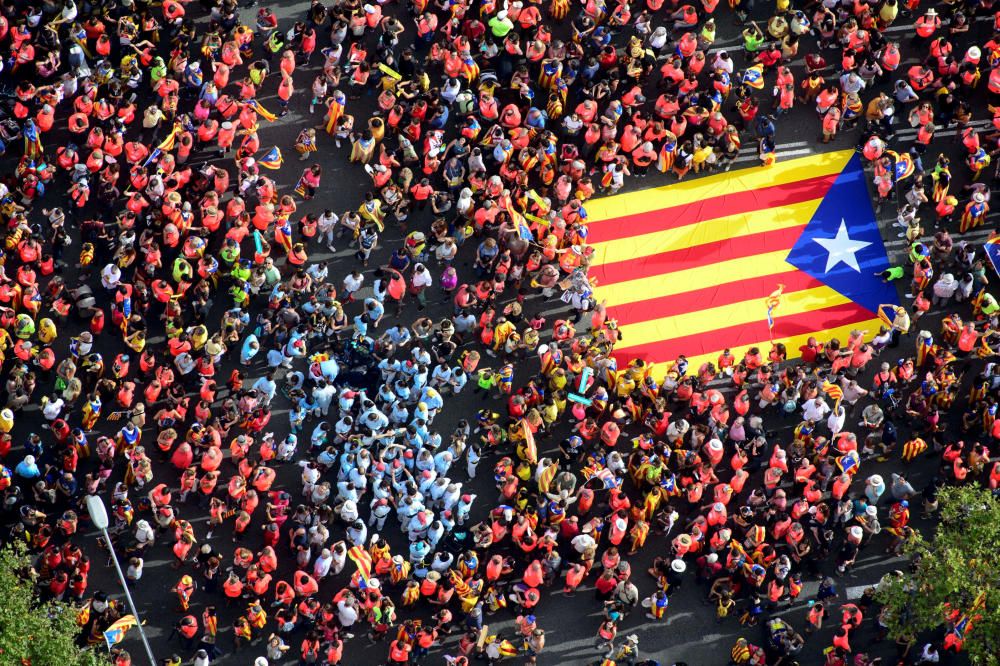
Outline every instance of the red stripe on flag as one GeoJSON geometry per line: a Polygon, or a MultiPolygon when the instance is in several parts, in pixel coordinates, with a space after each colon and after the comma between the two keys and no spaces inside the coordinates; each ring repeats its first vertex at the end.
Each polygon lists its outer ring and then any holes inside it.
{"type": "MultiPolygon", "coordinates": [[[[650,343],[631,348],[623,346],[615,349],[614,356],[621,362],[632,358],[640,358],[649,362],[673,361],[680,354],[690,357],[744,345],[757,344],[769,339],[769,331],[762,307],[761,320],[753,323],[706,331],[698,334],[650,343]]],[[[858,304],[853,302],[783,317],[777,312],[774,338],[780,338],[819,332],[873,318],[874,314],[858,304]]],[[[765,355],[769,349],[761,349],[765,355]]],[[[790,355],[796,350],[789,350],[790,355]]]]}
{"type": "MultiPolygon", "coordinates": [[[[825,286],[824,283],[799,270],[792,270],[788,272],[723,283],[679,294],[645,300],[608,308],[609,316],[618,320],[620,326],[653,320],[684,313],[692,312],[749,300],[761,299],[762,313],[766,311],[766,304],[763,300],[773,292],[779,283],[785,284],[784,294],[825,286]]],[[[780,317],[780,309],[775,311],[775,317],[780,317]]]]}
{"type": "MultiPolygon", "coordinates": [[[[839,172],[833,174],[802,180],[780,185],[711,197],[702,201],[604,220],[597,220],[588,225],[589,243],[603,242],[685,226],[702,221],[776,207],[785,206],[823,197],[839,176],[839,172]]],[[[669,190],[665,190],[663,196],[665,205],[669,204],[669,190]]]]}
{"type": "MultiPolygon", "coordinates": [[[[659,253],[650,256],[594,266],[588,271],[598,279],[597,285],[603,286],[640,278],[661,275],[666,279],[670,279],[670,274],[675,272],[730,260],[783,250],[791,250],[801,235],[806,223],[799,226],[736,237],[659,253]]],[[[773,285],[771,289],[765,296],[775,289],[773,285]]]]}

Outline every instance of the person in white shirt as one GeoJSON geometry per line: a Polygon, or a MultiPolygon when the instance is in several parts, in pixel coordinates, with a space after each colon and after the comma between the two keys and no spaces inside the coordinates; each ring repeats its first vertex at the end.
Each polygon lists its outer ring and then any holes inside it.
{"type": "Polygon", "coordinates": [[[331,552],[328,548],[323,548],[320,554],[317,558],[313,566],[313,577],[317,580],[321,580],[329,574],[331,566],[333,560],[331,552]]]}
{"type": "Polygon", "coordinates": [[[455,366],[452,370],[451,376],[449,383],[451,390],[454,395],[460,394],[466,385],[468,380],[468,378],[463,369],[459,366],[455,366]]]}
{"type": "Polygon", "coordinates": [[[423,310],[426,305],[426,289],[432,285],[433,279],[429,270],[421,263],[416,263],[413,274],[411,278],[411,283],[416,293],[419,304],[418,310],[423,310]]]}
{"type": "Polygon", "coordinates": [[[133,557],[129,560],[129,564],[126,571],[126,578],[128,583],[133,584],[139,581],[143,574],[143,569],[144,563],[142,558],[138,557],[133,557]]]}
{"type": "Polygon", "coordinates": [[[101,272],[101,280],[104,287],[109,290],[113,290],[118,287],[121,279],[121,270],[115,263],[108,263],[101,272]]]}
{"type": "Polygon", "coordinates": [[[359,271],[355,269],[343,279],[343,291],[340,297],[341,302],[352,302],[354,299],[352,295],[362,288],[365,279],[363,274],[359,271]]]}
{"type": "Polygon", "coordinates": [[[339,216],[330,210],[326,210],[318,217],[317,224],[317,234],[321,243],[324,239],[330,252],[335,252],[337,248],[333,245],[334,237],[334,233],[339,221],[339,216]]]}
{"type": "Polygon", "coordinates": [[[43,415],[48,421],[52,421],[59,417],[64,406],[64,402],[63,399],[57,396],[49,397],[46,396],[42,398],[43,410],[43,415]]]}
{"type": "Polygon", "coordinates": [[[806,403],[803,407],[803,418],[818,423],[824,420],[830,411],[830,407],[825,402],[822,397],[818,397],[806,403]]]}
{"type": "Polygon", "coordinates": [[[358,619],[358,613],[355,607],[356,603],[352,598],[343,599],[337,603],[337,610],[339,623],[344,629],[349,630],[358,619]]]}
{"type": "Polygon", "coordinates": [[[149,523],[145,520],[138,520],[136,526],[135,538],[139,547],[143,549],[154,544],[155,540],[155,534],[149,523]]]}
{"type": "Polygon", "coordinates": [[[592,549],[596,548],[596,541],[590,534],[582,533],[572,539],[571,544],[576,552],[582,554],[592,549]]]}
{"type": "Polygon", "coordinates": [[[448,237],[435,249],[435,256],[438,262],[448,264],[455,258],[458,249],[457,246],[452,238],[448,237]]]}
{"type": "Polygon", "coordinates": [[[713,60],[712,65],[713,70],[722,70],[731,75],[734,70],[733,60],[726,51],[720,51],[713,60]]]}
{"type": "Polygon", "coordinates": [[[584,124],[582,120],[575,112],[565,118],[563,121],[563,125],[565,130],[568,135],[573,136],[577,134],[583,128],[584,124]]]}
{"type": "Polygon", "coordinates": [[[846,418],[846,413],[843,407],[838,405],[835,409],[830,412],[827,421],[827,425],[833,435],[836,435],[843,430],[846,418]]]}

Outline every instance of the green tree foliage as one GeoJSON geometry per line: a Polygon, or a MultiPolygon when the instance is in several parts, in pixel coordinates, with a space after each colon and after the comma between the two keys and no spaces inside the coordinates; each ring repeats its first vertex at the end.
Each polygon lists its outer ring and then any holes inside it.
{"type": "Polygon", "coordinates": [[[107,660],[93,651],[80,649],[74,641],[80,630],[76,625],[76,610],[69,604],[57,602],[39,603],[35,590],[31,562],[21,545],[0,548],[0,664],[14,666],[94,666],[107,665],[107,660]]]}
{"type": "Polygon", "coordinates": [[[953,613],[957,611],[971,618],[970,628],[964,632],[964,650],[974,664],[988,666],[1000,665],[1000,520],[1000,501],[985,489],[973,486],[943,489],[939,494],[940,518],[933,540],[927,541],[917,536],[906,547],[906,553],[915,559],[912,572],[902,575],[887,575],[879,585],[877,598],[885,607],[883,618],[891,637],[898,639],[912,638],[921,632],[941,628],[951,629],[953,613]]]}

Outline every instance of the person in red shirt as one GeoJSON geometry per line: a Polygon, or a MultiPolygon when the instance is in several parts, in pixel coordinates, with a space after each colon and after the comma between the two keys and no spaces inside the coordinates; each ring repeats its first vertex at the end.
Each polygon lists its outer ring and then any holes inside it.
{"type": "Polygon", "coordinates": [[[422,178],[418,183],[410,188],[410,191],[416,204],[417,210],[424,210],[435,191],[428,178],[422,178]]]}
{"type": "Polygon", "coordinates": [[[800,355],[802,362],[808,364],[816,363],[815,362],[818,356],[822,351],[822,347],[816,339],[815,337],[810,336],[805,345],[799,347],[800,355]]]}

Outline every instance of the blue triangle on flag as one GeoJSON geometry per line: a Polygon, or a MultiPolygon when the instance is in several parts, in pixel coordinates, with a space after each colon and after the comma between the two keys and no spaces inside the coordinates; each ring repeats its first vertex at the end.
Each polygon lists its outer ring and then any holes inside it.
{"type": "Polygon", "coordinates": [[[890,267],[885,247],[877,222],[859,155],[855,154],[834,182],[785,260],[874,314],[881,303],[899,305],[898,293],[892,284],[884,282],[876,275],[890,267]]]}

